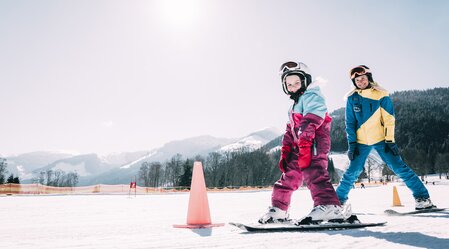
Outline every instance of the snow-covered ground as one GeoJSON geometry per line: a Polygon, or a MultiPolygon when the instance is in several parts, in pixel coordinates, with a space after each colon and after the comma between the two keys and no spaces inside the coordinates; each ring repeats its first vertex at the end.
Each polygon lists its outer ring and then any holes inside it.
{"type": "MultiPolygon", "coordinates": [[[[271,191],[239,192],[210,192],[208,196],[213,223],[226,223],[223,227],[191,230],[171,227],[175,224],[185,224],[186,220],[189,193],[150,195],[143,195],[130,198],[124,195],[20,196],[0,196],[0,248],[133,248],[313,248],[449,248],[449,212],[427,214],[399,217],[391,217],[383,214],[384,210],[392,207],[392,184],[385,186],[353,189],[350,195],[353,210],[362,221],[371,222],[387,221],[387,226],[348,230],[315,232],[247,233],[227,224],[230,221],[247,223],[254,222],[261,214],[265,212],[270,200],[271,191]]],[[[293,196],[291,215],[298,218],[308,213],[313,205],[308,190],[298,190],[293,196]]],[[[428,186],[433,201],[440,207],[449,207],[449,185],[436,183],[428,186]]],[[[404,207],[394,208],[402,212],[414,209],[414,201],[408,189],[402,185],[398,185],[399,196],[404,207]]]]}

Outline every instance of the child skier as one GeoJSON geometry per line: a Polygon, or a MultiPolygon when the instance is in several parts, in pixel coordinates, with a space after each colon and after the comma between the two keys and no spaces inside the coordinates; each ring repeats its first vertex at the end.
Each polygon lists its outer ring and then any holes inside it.
{"type": "Polygon", "coordinates": [[[294,101],[293,105],[288,114],[290,121],[287,125],[285,134],[282,141],[281,158],[279,162],[279,167],[282,172],[280,179],[274,185],[272,195],[272,205],[264,215],[259,219],[259,223],[285,222],[289,219],[288,211],[292,193],[296,190],[305,182],[311,193],[315,208],[302,220],[315,223],[322,221],[340,221],[344,219],[339,201],[330,180],[327,169],[328,163],[328,154],[330,150],[330,134],[331,118],[328,114],[324,99],[317,82],[312,82],[312,77],[307,66],[303,62],[290,62],[283,63],[280,69],[281,80],[284,92],[294,101]]]}
{"type": "Polygon", "coordinates": [[[344,204],[345,216],[349,215],[351,211],[349,203],[347,202],[348,194],[364,167],[365,162],[371,150],[374,148],[378,153],[382,159],[394,173],[400,177],[412,192],[415,199],[415,210],[432,208],[435,207],[430,200],[428,191],[417,175],[403,162],[399,154],[399,150],[395,142],[394,134],[395,124],[394,110],[392,102],[387,91],[379,86],[373,79],[370,69],[364,65],[360,65],[350,70],[350,77],[355,88],[348,94],[346,108],[346,132],[349,145],[348,156],[350,160],[350,164],[338,186],[336,192],[341,203],[344,204]]]}

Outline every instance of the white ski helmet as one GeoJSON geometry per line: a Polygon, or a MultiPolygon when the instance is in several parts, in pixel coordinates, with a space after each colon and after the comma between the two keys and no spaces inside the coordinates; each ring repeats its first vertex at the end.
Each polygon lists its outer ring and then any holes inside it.
{"type": "Polygon", "coordinates": [[[301,62],[297,62],[289,61],[284,63],[283,63],[280,68],[279,74],[281,75],[281,80],[283,87],[283,91],[287,94],[291,94],[287,89],[286,83],[285,82],[285,78],[290,75],[296,75],[300,77],[301,81],[301,88],[304,92],[306,90],[308,86],[312,83],[312,78],[310,70],[307,66],[307,65],[301,62]]]}
{"type": "Polygon", "coordinates": [[[372,75],[372,73],[369,67],[365,65],[358,65],[360,66],[355,67],[350,70],[350,78],[355,87],[358,88],[355,82],[355,78],[356,78],[359,76],[366,75],[368,79],[370,86],[372,82],[374,82],[372,75]]]}

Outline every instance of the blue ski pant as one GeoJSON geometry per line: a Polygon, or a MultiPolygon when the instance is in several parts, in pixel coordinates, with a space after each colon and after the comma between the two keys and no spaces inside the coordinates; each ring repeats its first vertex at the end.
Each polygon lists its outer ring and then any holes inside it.
{"type": "Polygon", "coordinates": [[[377,151],[381,158],[386,164],[397,176],[401,178],[408,188],[412,191],[414,198],[429,198],[429,194],[426,188],[422,182],[412,169],[408,167],[399,155],[395,156],[390,152],[385,152],[385,142],[383,141],[373,145],[357,144],[359,155],[356,155],[345,172],[336,191],[338,197],[342,205],[348,198],[349,191],[352,189],[354,183],[362,172],[367,158],[373,148],[377,151]]]}

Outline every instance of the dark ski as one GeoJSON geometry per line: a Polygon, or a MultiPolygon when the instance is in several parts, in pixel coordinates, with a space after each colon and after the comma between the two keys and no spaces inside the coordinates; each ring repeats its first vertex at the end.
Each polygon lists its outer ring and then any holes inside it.
{"type": "Polygon", "coordinates": [[[251,224],[253,225],[248,224],[236,223],[230,222],[229,224],[237,227],[243,230],[250,232],[282,232],[295,231],[299,232],[312,231],[335,230],[352,229],[385,225],[388,222],[370,223],[326,223],[322,224],[302,225],[295,225],[290,223],[286,223],[260,224],[251,224]]]}
{"type": "Polygon", "coordinates": [[[402,216],[409,215],[426,213],[430,213],[439,212],[447,210],[446,208],[429,208],[431,209],[426,209],[418,210],[407,212],[400,212],[390,209],[384,211],[385,214],[393,216],[402,216]]]}

